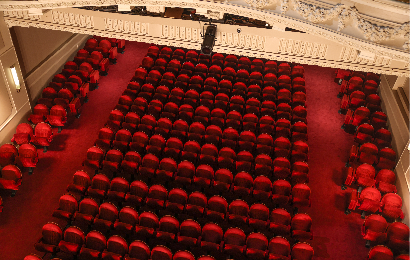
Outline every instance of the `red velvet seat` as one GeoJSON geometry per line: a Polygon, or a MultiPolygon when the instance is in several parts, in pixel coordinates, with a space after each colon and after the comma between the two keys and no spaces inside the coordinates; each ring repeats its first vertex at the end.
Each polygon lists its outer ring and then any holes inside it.
{"type": "Polygon", "coordinates": [[[32,173],[33,169],[36,165],[38,161],[38,156],[37,149],[31,144],[24,144],[19,147],[18,151],[18,155],[19,161],[23,167],[29,168],[29,174],[32,173]]]}
{"type": "Polygon", "coordinates": [[[92,227],[94,231],[95,230],[99,231],[103,234],[107,234],[108,231],[112,228],[114,223],[118,217],[118,210],[116,206],[108,202],[105,202],[100,205],[98,214],[94,219],[92,227]]]}
{"type": "Polygon", "coordinates": [[[366,124],[361,124],[357,129],[355,135],[355,142],[359,143],[357,144],[362,144],[370,142],[373,140],[374,131],[374,127],[372,125],[365,123],[366,124]]]}
{"type": "Polygon", "coordinates": [[[260,233],[252,233],[247,237],[246,242],[246,255],[248,258],[255,259],[263,259],[266,257],[267,253],[268,244],[268,240],[265,235],[264,235],[260,233]]]}
{"type": "Polygon", "coordinates": [[[363,237],[366,241],[366,246],[368,247],[370,246],[370,242],[383,243],[384,243],[387,237],[386,232],[386,231],[388,224],[385,218],[379,215],[373,214],[368,216],[367,216],[365,220],[361,229],[361,233],[363,237]]]}
{"type": "Polygon", "coordinates": [[[274,234],[280,235],[286,237],[290,235],[290,231],[291,217],[290,213],[284,209],[279,208],[275,208],[277,209],[272,210],[270,217],[270,222],[269,226],[270,230],[274,232],[274,234]]]}
{"type": "Polygon", "coordinates": [[[145,242],[138,240],[134,241],[129,245],[128,253],[124,258],[124,260],[148,260],[151,252],[149,247],[145,242]]]}
{"type": "Polygon", "coordinates": [[[371,187],[367,187],[362,190],[360,194],[358,194],[356,190],[351,191],[351,196],[349,204],[347,209],[345,213],[349,214],[351,210],[355,210],[358,207],[359,210],[362,210],[362,217],[364,220],[365,216],[365,212],[368,212],[375,213],[379,210],[380,206],[381,195],[379,191],[375,188],[371,187]]]}
{"type": "Polygon", "coordinates": [[[42,252],[55,254],[59,251],[59,247],[58,246],[60,242],[62,239],[63,233],[61,229],[57,224],[51,223],[46,223],[42,228],[42,236],[35,244],[35,249],[38,251],[42,252]]]}
{"type": "Polygon", "coordinates": [[[174,214],[182,213],[184,209],[187,202],[188,196],[186,192],[182,189],[176,188],[171,190],[168,194],[168,199],[165,206],[167,210],[173,213],[174,214]]]}
{"type": "Polygon", "coordinates": [[[302,122],[295,122],[292,126],[291,140],[292,142],[301,141],[307,142],[308,140],[307,130],[307,126],[306,123],[302,122]]]}
{"type": "Polygon", "coordinates": [[[294,208],[305,207],[310,207],[311,203],[310,197],[311,191],[309,187],[305,184],[296,184],[292,189],[292,203],[294,208]]]}
{"type": "Polygon", "coordinates": [[[125,199],[125,197],[129,190],[129,186],[130,186],[128,181],[121,177],[115,177],[115,178],[111,180],[110,186],[110,190],[107,193],[107,201],[111,202],[117,205],[121,204],[125,199]]]}
{"type": "Polygon", "coordinates": [[[199,192],[194,192],[189,195],[187,205],[186,203],[185,210],[188,215],[195,217],[199,217],[203,215],[204,212],[207,205],[207,198],[203,193],[199,192]]]}
{"type": "Polygon", "coordinates": [[[289,160],[287,158],[283,157],[276,157],[273,161],[272,166],[273,164],[273,177],[276,179],[288,179],[291,173],[291,164],[289,160]]]}
{"type": "Polygon", "coordinates": [[[224,232],[224,247],[223,249],[225,253],[231,256],[239,256],[244,253],[245,248],[246,236],[244,232],[241,229],[237,228],[230,228],[224,232]]]}
{"type": "Polygon", "coordinates": [[[130,151],[125,154],[124,159],[121,163],[121,167],[120,165],[121,171],[116,175],[122,177],[130,181],[136,173],[141,162],[141,157],[139,153],[134,151],[130,151]]]}
{"type": "Polygon", "coordinates": [[[85,241],[85,237],[84,233],[81,229],[72,226],[67,228],[64,232],[64,239],[60,241],[58,246],[60,251],[70,255],[77,255],[79,252],[82,246],[85,241]]]}
{"type": "Polygon", "coordinates": [[[0,185],[0,189],[12,190],[12,197],[18,189],[21,184],[22,180],[22,174],[20,170],[17,166],[13,165],[5,165],[1,170],[0,185]]]}
{"type": "Polygon", "coordinates": [[[146,154],[143,158],[140,166],[139,167],[139,175],[143,180],[147,180],[152,177],[153,177],[155,173],[158,168],[160,162],[158,158],[155,155],[151,154],[146,154]]]}
{"type": "Polygon", "coordinates": [[[375,111],[377,112],[373,112],[370,117],[370,124],[373,126],[376,131],[380,129],[381,128],[387,128],[387,115],[384,113],[380,111],[375,111]]]}
{"type": "Polygon", "coordinates": [[[401,208],[402,208],[402,199],[398,194],[392,193],[387,193],[382,197],[381,202],[380,210],[382,213],[382,215],[390,220],[402,219],[404,218],[404,214],[401,208]]]}
{"type": "Polygon", "coordinates": [[[128,251],[128,245],[125,239],[119,236],[115,235],[110,237],[107,241],[107,247],[103,252],[101,256],[101,260],[121,259],[128,251]]]}
{"type": "Polygon", "coordinates": [[[33,109],[33,113],[29,116],[28,121],[29,121],[34,124],[37,124],[45,121],[49,113],[49,108],[53,107],[51,102],[50,107],[48,107],[44,104],[36,104],[34,108],[33,109]]]}
{"type": "Polygon", "coordinates": [[[251,192],[253,185],[253,179],[251,175],[249,173],[242,171],[235,175],[234,182],[234,193],[240,196],[247,196],[251,194],[251,192]]]}
{"type": "Polygon", "coordinates": [[[373,142],[379,149],[382,149],[386,147],[390,147],[391,149],[392,136],[391,132],[389,130],[382,128],[375,132],[373,142]]]}
{"type": "Polygon", "coordinates": [[[377,163],[376,167],[380,169],[392,169],[395,167],[396,163],[396,152],[391,148],[387,147],[379,150],[379,159],[377,163]]]}
{"type": "Polygon", "coordinates": [[[313,235],[311,231],[312,220],[310,216],[306,214],[299,214],[301,213],[294,215],[291,221],[291,232],[292,238],[293,238],[298,241],[309,240],[313,239],[313,235]]]}
{"type": "Polygon", "coordinates": [[[171,250],[164,246],[155,246],[151,251],[151,260],[172,260],[172,254],[171,250]]]}
{"type": "Polygon", "coordinates": [[[396,193],[397,191],[395,184],[396,182],[396,174],[391,170],[386,169],[382,169],[377,173],[376,178],[376,186],[380,192],[385,193],[396,193]]]}
{"type": "Polygon", "coordinates": [[[108,177],[103,174],[96,174],[92,179],[91,185],[90,186],[87,190],[87,195],[97,200],[98,201],[100,201],[104,199],[108,190],[110,186],[110,181],[108,177]]]}
{"type": "Polygon", "coordinates": [[[208,223],[203,226],[202,230],[201,239],[201,248],[208,251],[212,251],[215,252],[220,250],[221,243],[223,239],[223,232],[222,228],[218,225],[213,223],[208,223]]]}
{"type": "Polygon", "coordinates": [[[147,206],[151,209],[160,209],[164,208],[166,200],[167,200],[168,192],[166,188],[161,185],[152,185],[149,189],[147,196],[146,201],[147,206]]]}
{"type": "Polygon", "coordinates": [[[278,180],[273,183],[272,188],[272,202],[277,205],[287,205],[290,199],[291,191],[291,186],[289,182],[285,180],[278,180]]]}
{"type": "MultiPolygon", "coordinates": [[[[374,167],[368,164],[362,164],[355,169],[351,167],[347,168],[348,174],[344,185],[350,185],[354,183],[355,183],[360,187],[373,187],[375,183],[375,172],[376,174],[374,167]]],[[[342,186],[342,189],[345,189],[345,186],[342,186]]]]}
{"type": "Polygon", "coordinates": [[[293,184],[300,183],[308,183],[309,181],[309,177],[308,173],[309,171],[309,167],[307,163],[305,162],[298,161],[294,163],[293,162],[292,168],[291,179],[293,184]]]}
{"type": "Polygon", "coordinates": [[[44,152],[48,151],[47,150],[47,148],[50,144],[53,138],[53,134],[52,129],[47,123],[40,123],[38,124],[37,124],[34,130],[34,135],[32,140],[32,144],[33,143],[37,145],[45,147],[44,148],[44,152]]]}
{"type": "Polygon", "coordinates": [[[134,180],[130,185],[130,189],[129,193],[127,193],[125,198],[127,205],[129,205],[133,207],[138,207],[145,203],[145,199],[147,195],[149,190],[148,185],[143,182],[138,180],[134,180]]]}
{"type": "Polygon", "coordinates": [[[269,241],[269,248],[268,246],[269,254],[269,259],[271,260],[276,259],[289,260],[290,258],[290,254],[291,250],[289,241],[286,239],[282,237],[276,236],[269,241]]]}
{"type": "Polygon", "coordinates": [[[215,174],[213,184],[213,189],[217,190],[218,191],[225,192],[229,190],[233,180],[233,176],[230,170],[226,169],[220,169],[215,172],[215,174]]]}
{"type": "Polygon", "coordinates": [[[17,145],[21,145],[27,143],[29,143],[32,138],[34,134],[34,130],[33,130],[32,126],[27,123],[21,123],[16,127],[16,131],[11,140],[11,142],[15,142],[17,145]]]}
{"type": "Polygon", "coordinates": [[[102,234],[96,230],[92,230],[94,231],[90,231],[86,236],[86,240],[85,243],[82,247],[78,256],[78,260],[98,260],[100,259],[100,255],[106,247],[106,237],[102,234]]]}
{"type": "Polygon", "coordinates": [[[389,225],[387,229],[387,243],[386,241],[387,246],[396,252],[401,252],[399,251],[407,252],[408,254],[409,246],[409,228],[406,224],[399,222],[394,222],[389,225]]]}
{"type": "Polygon", "coordinates": [[[206,213],[207,218],[212,221],[219,222],[224,221],[228,210],[228,204],[226,200],[226,199],[220,196],[212,196],[208,201],[206,213]]]}
{"type": "Polygon", "coordinates": [[[139,221],[135,228],[134,233],[135,238],[139,239],[143,239],[152,238],[154,235],[156,229],[158,228],[159,224],[159,220],[157,216],[154,213],[150,212],[144,212],[139,215],[139,221]]]}
{"type": "Polygon", "coordinates": [[[156,236],[157,240],[162,242],[163,243],[171,243],[175,241],[178,231],[179,233],[179,228],[180,224],[178,220],[174,217],[169,215],[162,217],[159,222],[159,227],[156,233],[156,236]]]}
{"type": "Polygon", "coordinates": [[[378,259],[385,260],[393,260],[394,258],[393,252],[387,247],[382,245],[378,245],[378,246],[373,247],[370,251],[368,255],[367,260],[380,260],[378,259]]]}
{"type": "Polygon", "coordinates": [[[67,121],[67,113],[65,109],[61,106],[59,105],[55,105],[50,109],[50,113],[51,114],[47,115],[47,121],[48,121],[50,125],[58,127],[58,132],[61,132],[62,127],[64,126],[67,121]]]}
{"type": "Polygon", "coordinates": [[[248,220],[248,214],[250,209],[248,204],[244,201],[239,199],[232,201],[229,205],[229,222],[235,225],[242,226],[246,225],[246,224],[248,220]]]}
{"type": "Polygon", "coordinates": [[[85,161],[84,161],[83,165],[91,169],[92,170],[96,171],[100,168],[102,160],[103,160],[104,152],[99,148],[95,146],[90,148],[87,151],[87,156],[85,161]]]}
{"type": "Polygon", "coordinates": [[[254,179],[253,188],[253,197],[258,200],[266,201],[267,200],[271,197],[272,193],[272,183],[270,179],[265,176],[259,176],[254,179]]]}
{"type": "Polygon", "coordinates": [[[113,227],[115,232],[115,234],[117,234],[122,237],[126,237],[130,235],[138,221],[138,215],[137,211],[133,208],[129,206],[125,206],[120,210],[118,218],[115,222],[113,227]]]}
{"type": "Polygon", "coordinates": [[[197,245],[197,242],[201,234],[201,227],[196,221],[192,220],[186,220],[180,224],[180,231],[177,237],[179,243],[185,246],[189,247],[193,247],[197,245]]]}
{"type": "Polygon", "coordinates": [[[73,218],[72,225],[80,228],[84,231],[87,231],[90,225],[92,224],[95,217],[98,213],[99,209],[99,206],[97,202],[91,198],[85,198],[79,202],[79,209],[76,213],[75,211],[73,218]]]}
{"type": "Polygon", "coordinates": [[[269,208],[263,204],[259,203],[255,204],[253,204],[250,208],[249,212],[249,216],[248,220],[249,226],[255,230],[266,230],[269,224],[269,208]]]}
{"type": "Polygon", "coordinates": [[[309,244],[300,242],[294,245],[293,244],[291,255],[292,259],[305,260],[309,260],[313,259],[314,254],[314,250],[313,249],[309,244]]]}
{"type": "Polygon", "coordinates": [[[69,223],[71,221],[72,217],[74,214],[78,209],[78,203],[75,197],[69,194],[64,194],[66,195],[61,196],[59,200],[59,206],[57,209],[53,211],[53,217],[63,220],[65,224],[69,223]]]}

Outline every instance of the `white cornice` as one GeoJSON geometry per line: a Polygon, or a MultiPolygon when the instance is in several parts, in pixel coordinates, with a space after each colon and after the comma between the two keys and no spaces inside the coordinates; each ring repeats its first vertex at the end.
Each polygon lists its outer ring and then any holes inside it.
{"type": "MultiPolygon", "coordinates": [[[[220,2],[192,0],[77,0],[53,1],[49,0],[42,0],[38,1],[6,1],[0,2],[0,10],[5,8],[5,19],[9,26],[30,26],[92,34],[105,34],[90,25],[87,29],[77,25],[65,26],[42,22],[40,17],[23,15],[26,11],[15,11],[19,9],[37,8],[46,9],[60,8],[66,6],[93,6],[126,4],[138,6],[147,6],[194,8],[213,11],[215,15],[226,13],[243,16],[268,22],[274,28],[278,27],[282,28],[289,27],[342,45],[353,50],[372,53],[377,57],[387,57],[391,60],[401,61],[407,64],[410,63],[410,54],[406,51],[410,46],[410,24],[406,23],[401,24],[395,23],[390,23],[391,26],[379,26],[368,20],[366,16],[361,14],[353,7],[342,4],[337,4],[330,8],[323,8],[297,0],[276,0],[276,4],[280,4],[283,14],[277,13],[276,11],[229,3],[228,1],[220,2]],[[352,26],[359,30],[367,40],[362,39],[340,32],[347,25],[352,26]],[[380,41],[387,42],[394,39],[409,41],[401,48],[379,44],[380,41]],[[328,28],[324,24],[332,20],[337,20],[339,31],[328,28]],[[292,10],[305,19],[298,19],[285,15],[288,10],[292,10]]],[[[261,7],[274,3],[275,0],[245,0],[251,4],[261,7]]],[[[404,70],[396,68],[386,74],[407,75],[407,66],[404,70]]],[[[87,16],[103,16],[100,12],[87,11],[87,16]]],[[[345,65],[332,62],[334,66],[342,67],[352,65],[345,65]]],[[[113,37],[130,39],[127,35],[119,35],[113,37]]],[[[371,70],[380,72],[380,68],[375,68],[371,70]]],[[[150,36],[146,36],[146,40],[151,41],[150,36]]],[[[265,56],[260,53],[256,56],[265,56]]],[[[395,6],[401,7],[401,3],[395,6]]],[[[272,34],[276,32],[272,28],[272,34]]],[[[127,19],[125,14],[123,19],[127,19]]]]}

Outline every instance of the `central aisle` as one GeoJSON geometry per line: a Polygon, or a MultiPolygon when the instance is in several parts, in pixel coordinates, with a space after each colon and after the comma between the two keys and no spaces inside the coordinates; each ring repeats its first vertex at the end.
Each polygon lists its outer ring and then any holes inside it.
{"type": "Polygon", "coordinates": [[[362,260],[367,258],[368,250],[365,246],[365,241],[361,235],[361,228],[363,221],[356,212],[346,216],[344,212],[348,201],[347,192],[340,189],[345,177],[341,173],[347,159],[349,151],[353,143],[353,136],[346,133],[341,128],[345,116],[338,114],[340,99],[336,98],[340,88],[334,81],[334,69],[315,66],[305,66],[305,73],[307,92],[308,127],[309,161],[309,172],[310,180],[309,185],[312,191],[311,197],[312,205],[308,212],[313,220],[312,228],[314,237],[312,242],[315,252],[315,259],[352,260],[362,260]]]}
{"type": "MultiPolygon", "coordinates": [[[[123,91],[134,74],[135,70],[140,64],[150,45],[145,43],[127,42],[124,54],[119,54],[117,64],[110,66],[108,75],[100,78],[99,88],[90,93],[89,102],[85,104],[80,118],[75,120],[58,134],[54,130],[55,136],[47,153],[43,153],[42,149],[38,149],[39,161],[33,175],[23,174],[23,182],[15,197],[5,198],[3,211],[0,215],[0,260],[21,260],[27,255],[35,252],[34,245],[41,236],[42,226],[52,219],[53,210],[57,208],[60,196],[64,194],[66,188],[72,181],[72,177],[76,170],[80,169],[82,162],[85,158],[87,149],[92,146],[97,137],[98,131],[106,122],[111,111],[115,106],[123,91]]],[[[44,253],[37,252],[41,257],[44,253]]]]}

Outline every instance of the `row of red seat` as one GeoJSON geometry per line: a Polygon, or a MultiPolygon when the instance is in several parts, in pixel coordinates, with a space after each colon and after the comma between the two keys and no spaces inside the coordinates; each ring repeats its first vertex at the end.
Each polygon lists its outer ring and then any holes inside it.
{"type": "MultiPolygon", "coordinates": [[[[311,225],[313,220],[306,214],[300,213],[292,217],[285,209],[275,208],[271,211],[267,206],[261,203],[255,203],[250,206],[243,200],[234,200],[228,205],[227,201],[221,196],[212,196],[208,201],[206,196],[199,192],[192,192],[189,197],[183,189],[173,189],[168,196],[165,188],[159,185],[153,185],[147,193],[146,197],[131,194],[113,190],[108,191],[108,197],[100,206],[95,200],[88,196],[78,202],[74,196],[67,194],[60,197],[59,208],[53,214],[56,223],[64,226],[68,223],[81,229],[85,232],[89,230],[98,230],[104,234],[115,233],[131,240],[139,238],[139,234],[133,231],[134,228],[152,230],[152,236],[155,230],[162,231],[171,225],[179,227],[179,223],[188,219],[197,221],[203,225],[210,221],[217,223],[225,230],[231,227],[240,227],[247,235],[256,229],[269,237],[280,235],[297,240],[308,240],[312,239],[311,225]],[[162,217],[171,215],[177,216],[172,224],[162,226],[158,216],[162,217]],[[124,230],[124,225],[129,226],[128,230],[124,230]],[[133,208],[139,208],[138,212],[133,208]]],[[[176,235],[179,229],[173,229],[176,235]]],[[[191,235],[192,238],[199,235],[191,235]]]]}
{"type": "MultiPolygon", "coordinates": [[[[263,259],[267,257],[271,259],[279,258],[284,259],[310,259],[313,255],[313,250],[307,243],[297,243],[291,249],[290,244],[285,238],[279,237],[274,237],[269,241],[262,233],[252,233],[247,236],[239,228],[233,228],[229,229],[224,233],[217,224],[209,223],[201,228],[197,223],[188,221],[181,223],[181,232],[171,234],[172,228],[164,224],[174,223],[175,218],[169,216],[161,218],[161,220],[167,231],[159,231],[155,233],[156,237],[162,241],[167,240],[178,240],[178,245],[175,243],[168,245],[174,249],[183,248],[173,255],[171,250],[163,245],[150,247],[144,242],[140,240],[136,240],[128,244],[124,238],[118,235],[111,235],[107,240],[105,236],[96,230],[88,232],[86,236],[79,228],[73,226],[68,228],[63,232],[59,226],[53,223],[49,223],[43,226],[43,231],[55,233],[52,241],[41,240],[35,245],[40,250],[46,249],[50,252],[56,253],[60,251],[64,254],[78,257],[78,259],[97,259],[96,256],[100,254],[102,259],[123,259],[132,260],[136,259],[145,260],[190,260],[195,259],[195,255],[201,255],[206,252],[219,253],[236,257],[248,259],[263,259]],[[199,228],[200,236],[197,238],[186,235],[195,234],[196,228],[199,228]],[[187,244],[190,251],[184,250],[184,244],[187,244]],[[53,244],[46,244],[51,241],[53,244]]],[[[201,256],[197,260],[209,260],[214,258],[210,256],[201,256]]],[[[150,234],[149,229],[143,234],[150,234]]],[[[38,258],[29,258],[26,260],[33,259],[40,259],[38,258]]]]}
{"type": "MultiPolygon", "coordinates": [[[[211,125],[215,125],[221,128],[230,127],[240,131],[240,129],[257,131],[257,126],[263,127],[262,124],[267,125],[283,125],[283,127],[290,128],[291,124],[299,122],[307,123],[306,116],[307,112],[305,107],[299,106],[292,109],[288,104],[281,104],[276,107],[273,103],[269,108],[267,103],[262,105],[260,112],[258,106],[246,106],[243,116],[237,109],[226,113],[226,109],[218,108],[211,110],[205,106],[199,106],[195,109],[189,104],[183,104],[179,106],[172,102],[168,102],[163,106],[160,100],[152,100],[149,104],[142,98],[136,98],[132,105],[125,105],[121,96],[120,103],[110,115],[110,120],[117,121],[110,125],[114,130],[118,130],[121,123],[125,120],[134,125],[130,130],[135,131],[135,127],[138,125],[145,115],[146,122],[155,125],[157,121],[162,120],[164,125],[168,118],[168,130],[174,120],[181,119],[189,124],[193,122],[199,122],[205,126],[211,125]]],[[[259,131],[268,131],[269,129],[263,129],[259,131]]],[[[229,105],[233,107],[237,105],[229,105]]],[[[201,100],[201,103],[206,101],[201,100]]]]}
{"type": "MultiPolygon", "coordinates": [[[[164,62],[162,60],[159,64],[155,64],[156,59],[162,59],[166,62],[170,62],[172,67],[179,69],[178,62],[188,62],[190,71],[194,65],[201,64],[208,66],[217,66],[221,68],[229,67],[235,70],[244,70],[248,72],[260,72],[265,74],[268,73],[283,75],[288,75],[294,77],[303,77],[304,70],[303,66],[298,65],[292,66],[286,62],[280,63],[278,66],[277,62],[271,60],[264,62],[260,59],[255,59],[251,61],[248,57],[242,57],[238,59],[235,55],[228,55],[226,56],[220,53],[216,53],[211,56],[199,54],[191,50],[186,52],[180,48],[173,51],[169,47],[165,47],[160,50],[157,46],[151,46],[146,56],[142,62],[142,67],[149,69],[155,66],[155,65],[159,67],[164,66],[164,62]]],[[[215,69],[215,74],[222,74],[220,69],[215,69]]]]}
{"type": "Polygon", "coordinates": [[[260,86],[261,88],[272,87],[279,90],[286,89],[295,92],[297,91],[306,92],[305,81],[302,74],[296,78],[292,78],[286,75],[282,75],[278,77],[274,74],[268,73],[264,75],[259,72],[253,72],[250,74],[244,70],[240,70],[237,72],[233,69],[228,67],[223,70],[218,66],[212,66],[208,69],[207,65],[199,64],[195,67],[192,63],[186,62],[181,66],[180,62],[174,60],[169,63],[162,59],[158,59],[157,62],[162,61],[162,66],[145,67],[141,67],[136,70],[134,76],[131,81],[139,83],[142,83],[143,79],[147,78],[147,83],[157,86],[162,85],[169,87],[174,83],[176,87],[186,90],[188,86],[195,88],[205,88],[215,94],[216,88],[220,88],[228,94],[234,89],[243,90],[245,85],[252,86],[260,86]]]}
{"type": "MultiPolygon", "coordinates": [[[[208,91],[204,91],[200,94],[195,90],[191,89],[185,92],[179,88],[175,88],[170,91],[166,86],[159,86],[154,94],[154,87],[149,84],[144,84],[139,93],[135,90],[127,89],[124,93],[115,109],[119,110],[124,113],[131,111],[136,113],[141,116],[148,111],[157,118],[161,115],[161,112],[166,111],[175,115],[179,114],[177,108],[182,106],[187,112],[193,112],[199,109],[208,114],[216,109],[221,109],[228,112],[247,113],[252,113],[259,117],[264,115],[268,115],[276,119],[284,118],[291,119],[292,113],[296,115],[306,113],[305,104],[305,94],[301,92],[297,92],[293,94],[293,101],[291,102],[290,91],[288,96],[279,97],[285,102],[278,102],[277,104],[273,101],[267,99],[262,102],[255,98],[250,98],[246,101],[241,95],[234,95],[230,98],[225,93],[220,93],[215,96],[208,91]],[[285,112],[290,114],[281,116],[280,112],[285,112]],[[131,91],[135,92],[129,93],[131,91]]],[[[130,85],[135,89],[135,84],[130,85]]],[[[303,114],[298,116],[303,118],[303,114]]]]}
{"type": "MultiPolygon", "coordinates": [[[[180,185],[168,192],[164,186],[156,184],[149,187],[143,181],[137,180],[131,183],[120,177],[113,178],[111,181],[103,174],[96,174],[91,181],[87,175],[83,171],[76,172],[73,184],[67,187],[67,191],[78,199],[85,196],[93,198],[98,201],[110,201],[118,205],[129,205],[136,208],[144,205],[148,207],[156,205],[153,210],[166,209],[173,214],[186,212],[199,213],[192,217],[203,214],[207,204],[207,197],[214,195],[214,200],[219,201],[219,208],[224,208],[221,213],[226,215],[227,211],[228,202],[233,203],[243,208],[242,211],[246,220],[247,212],[244,208],[249,208],[248,204],[242,205],[244,202],[234,202],[238,197],[244,199],[250,203],[258,203],[262,202],[266,204],[265,208],[272,208],[278,206],[290,208],[290,204],[295,208],[305,207],[310,206],[310,190],[308,186],[304,184],[297,184],[292,187],[286,180],[278,180],[273,183],[267,178],[263,176],[259,176],[254,180],[245,173],[236,175],[232,185],[228,180],[218,180],[221,178],[227,178],[226,174],[226,170],[220,170],[217,175],[218,179],[211,183],[206,183],[207,179],[199,176],[194,179],[196,186],[191,189],[192,191],[201,190],[197,187],[207,186],[203,193],[198,192],[194,192],[188,197],[185,186],[180,185]],[[219,195],[215,197],[221,191],[225,191],[225,198],[219,195]]],[[[221,221],[227,219],[222,215],[221,221]]],[[[167,185],[171,189],[172,185],[167,185]]]]}

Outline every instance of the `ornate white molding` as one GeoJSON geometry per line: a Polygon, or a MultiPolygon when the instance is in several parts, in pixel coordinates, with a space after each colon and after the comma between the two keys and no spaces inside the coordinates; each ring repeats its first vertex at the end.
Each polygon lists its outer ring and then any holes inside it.
{"type": "Polygon", "coordinates": [[[280,39],[279,52],[279,53],[283,54],[287,54],[309,58],[311,58],[324,59],[327,53],[327,50],[328,46],[324,44],[321,44],[303,41],[299,40],[285,39],[280,39]]]}
{"type": "MultiPolygon", "coordinates": [[[[5,21],[9,27],[14,26],[31,26],[41,28],[73,32],[82,34],[97,35],[130,40],[188,48],[199,49],[202,41],[200,34],[200,29],[195,22],[185,21],[186,26],[169,25],[169,20],[165,18],[149,18],[142,16],[125,16],[118,14],[100,13],[87,10],[67,9],[63,11],[55,11],[40,18],[28,18],[24,12],[12,12],[18,16],[5,16],[5,21]],[[91,14],[96,14],[93,18],[87,24],[87,17],[91,14]],[[69,24],[71,13],[74,12],[73,24],[69,24]],[[104,21],[99,25],[92,23],[97,20],[104,21]],[[115,19],[120,17],[125,19],[115,19]]],[[[392,67],[390,62],[397,56],[397,51],[390,52],[384,48],[380,48],[379,52],[387,55],[377,55],[375,61],[361,60],[357,56],[358,51],[363,49],[356,48],[353,44],[347,44],[340,55],[336,57],[329,55],[328,50],[330,46],[321,43],[290,39],[279,39],[274,36],[259,35],[257,33],[267,33],[268,29],[255,29],[247,33],[236,33],[235,25],[225,25],[218,30],[214,51],[285,61],[328,67],[339,68],[386,74],[391,74],[409,77],[409,70],[397,64],[392,67]]],[[[342,43],[335,44],[340,51],[342,43]]],[[[399,63],[405,59],[397,59],[399,63]]],[[[376,52],[372,48],[372,53],[376,52]]]]}

